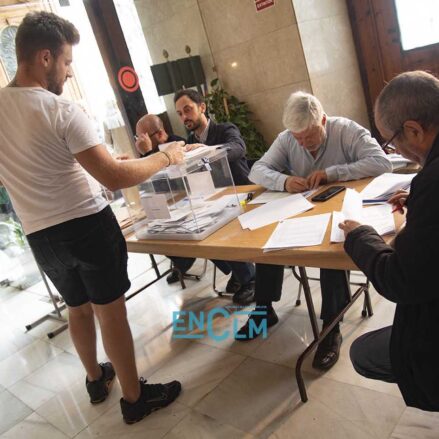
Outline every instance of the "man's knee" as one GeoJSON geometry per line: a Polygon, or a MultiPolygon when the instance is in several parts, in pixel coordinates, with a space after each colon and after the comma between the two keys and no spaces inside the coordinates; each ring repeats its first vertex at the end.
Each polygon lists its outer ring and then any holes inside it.
{"type": "Polygon", "coordinates": [[[125,297],[123,295],[111,303],[101,305],[93,304],[93,309],[101,325],[107,323],[124,321],[127,320],[127,313],[125,301],[125,297]]]}
{"type": "Polygon", "coordinates": [[[365,354],[367,351],[364,341],[364,335],[354,340],[350,348],[350,359],[354,368],[359,374],[364,375],[365,363],[364,358],[365,360],[365,354]]]}
{"type": "Polygon", "coordinates": [[[73,307],[69,306],[68,305],[69,318],[80,319],[88,319],[92,317],[93,317],[93,310],[91,305],[90,302],[88,302],[82,305],[73,307]]]}

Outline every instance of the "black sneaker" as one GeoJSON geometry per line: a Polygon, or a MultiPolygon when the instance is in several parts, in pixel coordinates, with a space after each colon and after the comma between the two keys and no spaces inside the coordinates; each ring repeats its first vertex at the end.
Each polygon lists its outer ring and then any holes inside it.
{"type": "Polygon", "coordinates": [[[129,403],[122,398],[120,400],[121,409],[123,417],[125,423],[132,424],[141,420],[152,412],[167,406],[177,398],[181,391],[181,383],[177,381],[173,381],[165,384],[146,384],[146,380],[140,378],[141,393],[139,399],[134,403],[129,403]]]}
{"type": "Polygon", "coordinates": [[[111,363],[107,362],[108,363],[101,363],[99,364],[102,370],[102,375],[100,379],[93,381],[89,381],[86,376],[86,385],[87,391],[90,397],[90,402],[93,404],[97,404],[103,402],[107,397],[111,389],[112,384],[115,376],[115,372],[111,363]]]}
{"type": "Polygon", "coordinates": [[[241,289],[241,285],[240,282],[238,282],[232,274],[227,283],[225,292],[231,294],[235,294],[241,289]]]}
{"type": "Polygon", "coordinates": [[[180,276],[178,271],[174,269],[166,278],[168,284],[172,284],[180,281],[180,276]]]}
{"type": "Polygon", "coordinates": [[[253,280],[244,285],[234,294],[233,298],[233,302],[240,305],[246,306],[253,302],[255,299],[255,281],[253,280]]]}
{"type": "Polygon", "coordinates": [[[235,340],[240,341],[248,341],[252,340],[260,335],[260,331],[256,331],[253,329],[260,327],[260,326],[264,319],[267,321],[267,328],[268,328],[274,325],[279,321],[278,317],[273,308],[267,310],[267,307],[256,307],[256,309],[250,313],[249,318],[245,325],[235,334],[235,340]],[[253,314],[256,312],[264,314],[253,314]],[[250,324],[251,320],[254,323],[250,324]]]}

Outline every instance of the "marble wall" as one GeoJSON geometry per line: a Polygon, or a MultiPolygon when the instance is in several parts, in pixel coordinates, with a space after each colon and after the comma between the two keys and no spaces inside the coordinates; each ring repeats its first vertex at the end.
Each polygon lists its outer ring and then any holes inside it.
{"type": "MultiPolygon", "coordinates": [[[[320,98],[328,114],[347,116],[368,127],[367,112],[345,0],[275,0],[275,6],[256,13],[254,0],[135,0],[147,43],[154,63],[164,62],[162,52],[165,48],[173,59],[186,56],[184,49],[187,43],[192,49],[192,53],[202,56],[203,66],[209,81],[218,75],[223,85],[230,93],[247,102],[253,112],[258,127],[268,143],[272,142],[278,133],[283,130],[281,119],[285,101],[291,92],[301,90],[312,92],[320,98]]],[[[171,121],[176,132],[183,135],[184,131],[175,113],[171,95],[165,99],[171,121]]]]}
{"type": "Polygon", "coordinates": [[[311,87],[297,24],[291,0],[277,0],[274,7],[268,8],[260,12],[256,12],[254,0],[198,0],[201,13],[218,75],[226,89],[240,99],[248,102],[258,126],[267,142],[271,143],[279,132],[283,130],[281,118],[285,101],[291,91],[300,90],[311,91],[311,87]]]}
{"type": "Polygon", "coordinates": [[[350,23],[345,0],[292,0],[297,20],[313,93],[319,98],[328,114],[348,117],[369,128],[369,123],[366,106],[350,23]]]}
{"type": "MultiPolygon", "coordinates": [[[[162,54],[164,49],[168,52],[170,60],[186,57],[185,46],[189,44],[193,55],[200,55],[205,73],[209,81],[217,76],[212,67],[214,66],[211,52],[198,5],[197,0],[134,0],[152,61],[155,65],[166,61],[162,54]]],[[[175,112],[172,94],[164,97],[168,114],[175,133],[186,137],[185,130],[175,112]]]]}

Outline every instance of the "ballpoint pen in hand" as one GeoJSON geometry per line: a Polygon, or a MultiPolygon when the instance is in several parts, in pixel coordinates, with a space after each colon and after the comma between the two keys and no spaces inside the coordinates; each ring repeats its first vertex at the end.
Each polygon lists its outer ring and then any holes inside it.
{"type": "Polygon", "coordinates": [[[392,210],[392,213],[398,212],[402,214],[404,213],[404,210],[402,205],[398,203],[398,204],[395,205],[392,210]]]}

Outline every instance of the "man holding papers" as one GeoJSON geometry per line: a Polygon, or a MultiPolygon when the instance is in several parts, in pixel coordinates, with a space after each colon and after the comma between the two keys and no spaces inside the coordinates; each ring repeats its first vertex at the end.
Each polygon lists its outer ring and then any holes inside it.
{"type": "MultiPolygon", "coordinates": [[[[280,134],[267,152],[253,167],[249,176],[250,180],[269,189],[294,193],[302,192],[316,187],[320,184],[336,181],[344,181],[379,175],[385,172],[391,171],[391,164],[380,147],[367,130],[351,120],[339,117],[327,117],[321,104],[315,96],[302,92],[296,92],[289,97],[284,111],[283,122],[287,129],[280,134]]],[[[278,319],[271,302],[280,300],[283,281],[283,266],[256,264],[256,307],[268,311],[266,316],[250,315],[249,319],[255,320],[258,325],[262,318],[266,318],[268,327],[276,324],[278,319]]],[[[322,269],[320,275],[322,298],[321,316],[324,326],[330,323],[345,305],[348,296],[345,271],[322,269]]],[[[322,369],[328,369],[334,365],[338,359],[342,338],[338,324],[319,346],[314,359],[313,366],[322,369]]],[[[237,340],[251,340],[249,322],[238,331],[237,340]]]]}
{"type": "Polygon", "coordinates": [[[397,305],[393,325],[363,335],[354,342],[351,348],[351,359],[357,372],[368,378],[397,383],[407,405],[430,411],[439,411],[439,339],[439,293],[437,285],[437,273],[439,257],[439,206],[438,202],[439,184],[439,80],[427,73],[418,71],[404,73],[396,77],[383,89],[375,105],[375,116],[376,124],[383,137],[393,142],[399,153],[424,167],[412,181],[410,195],[401,191],[389,200],[398,208],[407,207],[406,226],[396,238],[393,247],[386,244],[373,228],[351,221],[346,221],[340,225],[346,234],[345,249],[359,268],[366,274],[380,294],[397,305]]]}

